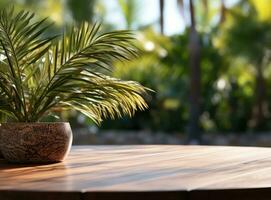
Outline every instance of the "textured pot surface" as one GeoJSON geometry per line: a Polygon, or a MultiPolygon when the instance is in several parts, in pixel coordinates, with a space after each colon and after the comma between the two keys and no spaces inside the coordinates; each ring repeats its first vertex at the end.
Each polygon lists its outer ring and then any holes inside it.
{"type": "Polygon", "coordinates": [[[58,162],[63,161],[69,152],[71,147],[72,139],[72,133],[71,128],[69,123],[2,123],[0,127],[0,150],[3,154],[4,158],[11,162],[24,163],[45,163],[58,162]]]}

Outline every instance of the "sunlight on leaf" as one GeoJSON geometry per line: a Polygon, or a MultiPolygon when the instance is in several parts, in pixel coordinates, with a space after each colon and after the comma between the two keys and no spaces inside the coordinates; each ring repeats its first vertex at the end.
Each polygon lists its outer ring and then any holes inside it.
{"type": "Polygon", "coordinates": [[[0,106],[0,112],[7,114],[16,121],[38,121],[45,115],[55,109],[74,109],[81,112],[93,120],[97,123],[101,122],[103,118],[112,118],[121,117],[124,115],[132,116],[138,110],[143,110],[148,107],[143,97],[148,89],[138,83],[131,81],[124,81],[111,77],[108,75],[111,70],[113,61],[126,61],[137,55],[137,49],[134,44],[134,37],[132,33],[126,30],[109,32],[100,34],[100,24],[91,25],[86,23],[70,28],[66,28],[65,32],[59,37],[55,36],[43,38],[42,35],[47,30],[49,26],[45,19],[33,23],[34,14],[23,10],[16,15],[12,9],[0,11],[0,53],[2,58],[0,74],[0,95],[2,103],[0,106]]]}

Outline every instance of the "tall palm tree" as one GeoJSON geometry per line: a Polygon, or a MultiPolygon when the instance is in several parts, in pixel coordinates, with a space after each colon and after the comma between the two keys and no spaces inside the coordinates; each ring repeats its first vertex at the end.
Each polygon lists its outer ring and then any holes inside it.
{"type": "MultiPolygon", "coordinates": [[[[191,141],[193,140],[200,141],[201,137],[199,124],[199,120],[201,112],[201,81],[201,65],[200,67],[201,59],[201,49],[199,33],[196,27],[201,22],[196,22],[196,14],[195,10],[196,6],[200,5],[203,10],[204,17],[201,19],[206,18],[201,23],[205,24],[209,25],[209,13],[208,11],[210,2],[207,0],[198,1],[202,4],[195,4],[195,0],[186,0],[188,1],[180,0],[176,0],[180,8],[182,16],[185,16],[186,11],[185,13],[184,8],[187,4],[189,8],[188,10],[189,16],[186,18],[184,18],[186,26],[189,30],[189,42],[188,46],[190,65],[190,86],[189,93],[190,99],[189,104],[190,102],[189,111],[190,115],[189,117],[188,128],[189,140],[191,141]]],[[[221,0],[220,18],[220,22],[224,22],[225,18],[226,9],[225,5],[224,0],[221,0]]]]}
{"type": "MultiPolygon", "coordinates": [[[[188,46],[190,65],[190,90],[189,88],[190,95],[190,99],[189,104],[190,102],[189,111],[190,115],[189,117],[188,128],[189,140],[200,140],[200,130],[199,126],[200,108],[200,52],[200,48],[199,35],[196,29],[196,24],[194,4],[193,0],[189,0],[189,19],[190,23],[186,23],[189,27],[188,26],[189,32],[189,42],[188,46]]],[[[182,13],[184,13],[184,1],[182,0],[178,0],[178,3],[182,13]]]]}
{"type": "Polygon", "coordinates": [[[200,69],[201,71],[200,64],[200,48],[201,50],[199,39],[199,35],[196,29],[196,24],[194,7],[193,0],[189,0],[190,16],[190,20],[189,41],[189,45],[190,73],[190,115],[188,129],[190,138],[193,139],[199,140],[200,138],[199,122],[200,112],[200,69]]]}

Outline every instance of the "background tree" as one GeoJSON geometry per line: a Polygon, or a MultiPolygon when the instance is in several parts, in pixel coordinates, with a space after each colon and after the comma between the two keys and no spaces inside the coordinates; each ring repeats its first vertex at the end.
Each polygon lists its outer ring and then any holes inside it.
{"type": "Polygon", "coordinates": [[[238,5],[231,9],[229,15],[230,13],[231,20],[226,24],[224,29],[225,33],[223,37],[223,46],[220,48],[224,48],[227,53],[232,57],[238,56],[244,59],[246,64],[244,65],[253,65],[255,72],[254,101],[251,119],[249,126],[254,129],[263,130],[266,125],[268,116],[268,107],[266,86],[265,67],[270,63],[271,33],[271,25],[270,20],[266,20],[260,21],[261,11],[255,7],[255,4],[248,1],[243,1],[238,5]]]}
{"type": "Polygon", "coordinates": [[[94,15],[94,11],[96,0],[79,0],[81,1],[75,0],[67,0],[67,5],[72,14],[73,18],[76,22],[81,22],[85,21],[89,22],[93,22],[94,15]]]}
{"type": "Polygon", "coordinates": [[[163,0],[159,0],[159,20],[160,28],[160,32],[163,36],[164,32],[164,13],[165,1],[163,0]]]}
{"type": "MultiPolygon", "coordinates": [[[[190,65],[190,86],[189,92],[190,100],[189,111],[190,115],[188,125],[188,132],[190,140],[194,140],[199,141],[200,139],[199,116],[200,118],[200,61],[200,49],[199,36],[196,27],[196,21],[194,4],[193,0],[189,0],[188,2],[189,6],[189,22],[187,23],[189,31],[189,42],[188,46],[190,65]]],[[[180,7],[182,13],[184,13],[184,3],[186,3],[182,0],[178,0],[178,3],[180,7]]]]}
{"type": "MultiPolygon", "coordinates": [[[[139,57],[124,65],[113,63],[116,76],[126,79],[134,79],[152,88],[156,91],[149,99],[150,108],[147,112],[139,113],[132,120],[125,118],[119,121],[107,121],[102,128],[135,129],[139,130],[146,129],[156,131],[187,133],[187,128],[189,124],[190,138],[200,138],[201,133],[210,132],[224,133],[229,132],[235,133],[251,131],[263,131],[270,130],[271,126],[268,122],[271,118],[270,112],[271,100],[271,93],[268,89],[271,85],[270,44],[271,40],[270,23],[271,19],[270,0],[240,0],[234,1],[218,0],[214,1],[202,0],[187,0],[179,1],[179,7],[171,12],[179,12],[184,16],[185,30],[171,35],[161,35],[165,32],[170,33],[164,26],[164,17],[170,17],[169,13],[164,13],[165,6],[172,6],[170,1],[160,0],[155,1],[157,8],[156,16],[151,23],[145,26],[146,20],[139,15],[144,13],[147,2],[143,4],[138,0],[124,0],[100,1],[81,0],[86,4],[71,0],[49,0],[45,1],[25,0],[0,0],[0,7],[4,8],[9,4],[15,4],[15,10],[22,8],[38,12],[37,19],[49,15],[49,20],[55,22],[49,34],[60,32],[64,23],[70,24],[75,21],[79,23],[83,20],[103,21],[103,31],[129,27],[134,30],[138,40],[137,44],[142,50],[139,57]],[[116,17],[123,17],[125,26],[121,25],[119,21],[112,21],[107,17],[112,15],[116,17]],[[191,110],[197,110],[193,105],[199,105],[199,114],[192,118],[191,110]],[[193,74],[191,65],[198,64],[197,70],[193,74]],[[197,136],[192,136],[192,127],[197,127],[194,132],[197,136]],[[109,9],[119,7],[112,13],[108,13],[109,9]],[[196,42],[196,52],[192,43],[192,39],[196,42]],[[77,15],[80,9],[83,18],[77,15]],[[196,90],[192,90],[192,85],[196,86],[196,90]],[[191,21],[194,17],[193,30],[191,21]],[[191,100],[199,99],[192,104],[191,100]],[[192,35],[196,33],[196,40],[192,35]],[[198,59],[192,59],[192,55],[198,59]]],[[[72,120],[77,123],[82,116],[75,112],[63,113],[67,117],[74,116],[72,120]]],[[[81,127],[86,126],[85,120],[80,124],[81,127]]],[[[88,121],[88,125],[92,123],[88,121]]]]}

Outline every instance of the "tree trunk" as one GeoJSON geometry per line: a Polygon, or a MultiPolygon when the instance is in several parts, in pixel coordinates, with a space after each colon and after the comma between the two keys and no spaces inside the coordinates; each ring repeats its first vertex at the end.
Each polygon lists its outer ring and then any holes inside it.
{"type": "Polygon", "coordinates": [[[263,129],[265,124],[267,104],[266,99],[266,93],[265,80],[263,76],[262,65],[258,63],[257,68],[256,84],[255,91],[256,100],[255,105],[253,111],[253,122],[252,127],[258,130],[262,130],[263,129]]]}
{"type": "Polygon", "coordinates": [[[189,142],[192,143],[199,143],[201,139],[200,128],[199,128],[200,106],[200,45],[198,32],[196,31],[194,9],[193,0],[189,0],[190,6],[190,19],[191,23],[189,35],[189,42],[190,76],[190,106],[189,111],[190,113],[188,126],[189,142]]]}
{"type": "Polygon", "coordinates": [[[159,21],[160,27],[160,32],[163,36],[164,32],[164,2],[165,4],[164,0],[159,0],[160,15],[159,21]]]}
{"type": "Polygon", "coordinates": [[[226,8],[224,0],[221,0],[220,16],[219,24],[220,23],[221,24],[225,21],[226,17],[226,8]]]}

